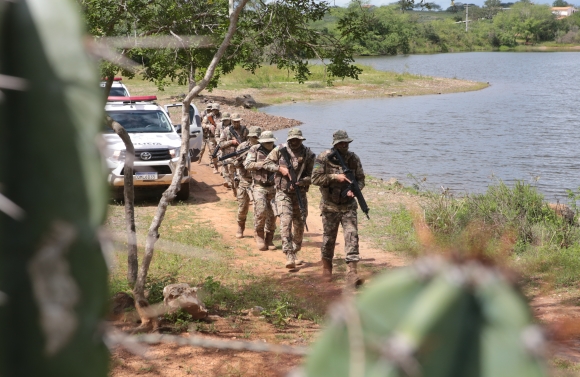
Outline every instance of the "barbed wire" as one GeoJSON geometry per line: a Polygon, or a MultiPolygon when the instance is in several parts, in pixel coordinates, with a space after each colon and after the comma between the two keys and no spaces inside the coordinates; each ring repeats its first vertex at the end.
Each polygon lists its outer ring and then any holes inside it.
{"type": "Polygon", "coordinates": [[[308,351],[307,347],[272,344],[264,342],[256,342],[233,340],[224,340],[205,337],[197,335],[191,335],[187,337],[167,334],[148,334],[130,335],[121,331],[109,330],[105,331],[105,342],[110,349],[120,346],[137,355],[146,358],[146,353],[147,349],[142,345],[147,344],[160,344],[158,343],[173,344],[179,346],[188,346],[244,351],[282,353],[302,356],[307,355],[308,351]]]}

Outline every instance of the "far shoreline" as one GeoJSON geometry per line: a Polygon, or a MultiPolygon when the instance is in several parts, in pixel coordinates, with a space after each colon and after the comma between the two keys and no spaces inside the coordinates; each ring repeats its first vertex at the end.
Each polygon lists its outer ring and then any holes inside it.
{"type": "MultiPolygon", "coordinates": [[[[487,83],[467,80],[382,71],[365,66],[358,80],[353,79],[335,80],[332,86],[327,86],[323,76],[321,67],[312,67],[313,80],[300,84],[289,79],[286,72],[272,67],[263,67],[256,71],[256,75],[251,75],[240,68],[223,77],[218,88],[214,89],[210,92],[204,91],[193,101],[200,111],[204,110],[208,103],[219,103],[222,112],[239,113],[247,126],[258,126],[265,130],[276,130],[298,126],[302,123],[297,120],[271,115],[258,111],[272,105],[286,104],[301,102],[400,97],[406,96],[437,95],[475,91],[485,89],[491,85],[487,83]],[[249,95],[257,102],[255,108],[244,108],[238,98],[249,95]]],[[[139,78],[123,80],[133,95],[146,95],[157,94],[159,104],[179,103],[187,91],[187,85],[170,85],[161,91],[152,83],[139,78]]]]}

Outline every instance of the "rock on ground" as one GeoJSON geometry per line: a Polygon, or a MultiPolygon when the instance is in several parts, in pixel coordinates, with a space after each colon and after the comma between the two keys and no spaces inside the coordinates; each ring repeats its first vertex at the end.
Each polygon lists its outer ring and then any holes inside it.
{"type": "Polygon", "coordinates": [[[201,301],[197,296],[197,288],[193,288],[188,285],[189,284],[182,283],[178,284],[171,284],[163,288],[164,304],[170,308],[170,311],[176,311],[182,309],[191,315],[192,315],[193,319],[202,319],[207,317],[208,313],[201,301]]]}
{"type": "MultiPolygon", "coordinates": [[[[195,101],[200,111],[206,108],[207,102],[219,103],[221,112],[239,113],[243,119],[241,123],[247,127],[254,126],[260,127],[264,130],[268,130],[272,131],[299,126],[302,122],[284,117],[271,115],[260,112],[255,108],[245,108],[244,106],[251,103],[250,99],[253,101],[252,97],[247,98],[243,97],[230,98],[221,96],[200,96],[195,101]]],[[[262,105],[254,102],[256,106],[259,107],[262,105]]]]}

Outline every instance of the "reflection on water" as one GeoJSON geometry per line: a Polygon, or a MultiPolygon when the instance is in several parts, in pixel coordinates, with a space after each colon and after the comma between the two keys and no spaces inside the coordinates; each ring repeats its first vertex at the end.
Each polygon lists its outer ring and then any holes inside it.
{"type": "MultiPolygon", "coordinates": [[[[574,189],[580,187],[580,177],[578,173],[580,135],[578,118],[580,106],[578,65],[580,53],[572,52],[542,53],[508,53],[487,52],[367,58],[360,58],[360,62],[378,69],[490,82],[491,87],[477,92],[425,96],[301,103],[273,106],[263,109],[268,113],[298,119],[304,122],[302,128],[309,146],[317,153],[330,146],[333,131],[345,128],[355,140],[350,147],[361,157],[366,173],[383,178],[395,177],[409,183],[408,173],[420,179],[425,177],[432,187],[444,186],[458,191],[483,192],[494,176],[508,182],[518,179],[529,181],[538,179],[537,186],[550,199],[565,198],[565,188],[574,189]]],[[[281,142],[285,140],[286,130],[275,133],[281,142]]]]}

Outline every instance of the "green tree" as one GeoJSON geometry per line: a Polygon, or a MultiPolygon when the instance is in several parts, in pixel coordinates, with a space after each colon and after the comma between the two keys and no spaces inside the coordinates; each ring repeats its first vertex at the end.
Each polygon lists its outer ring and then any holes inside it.
{"type": "Polygon", "coordinates": [[[501,11],[502,8],[500,0],[486,0],[483,7],[482,8],[483,12],[483,16],[487,19],[493,19],[497,13],[501,11]]]}
{"type": "Polygon", "coordinates": [[[349,36],[347,39],[355,48],[357,53],[361,55],[377,54],[384,55],[394,55],[398,53],[408,53],[410,50],[410,41],[413,35],[412,24],[409,19],[408,15],[400,13],[396,6],[383,6],[371,9],[360,6],[360,3],[353,1],[348,9],[348,11],[342,19],[338,21],[338,25],[345,30],[349,29],[349,36]]]}
{"type": "Polygon", "coordinates": [[[494,23],[499,33],[510,35],[515,39],[523,39],[525,43],[533,43],[553,39],[557,28],[555,17],[552,13],[548,5],[536,5],[529,2],[520,1],[514,4],[510,10],[498,14],[494,19],[494,23]]]}
{"type": "Polygon", "coordinates": [[[570,4],[564,0],[554,0],[554,2],[552,4],[553,7],[565,7],[570,6],[570,4]]]}

